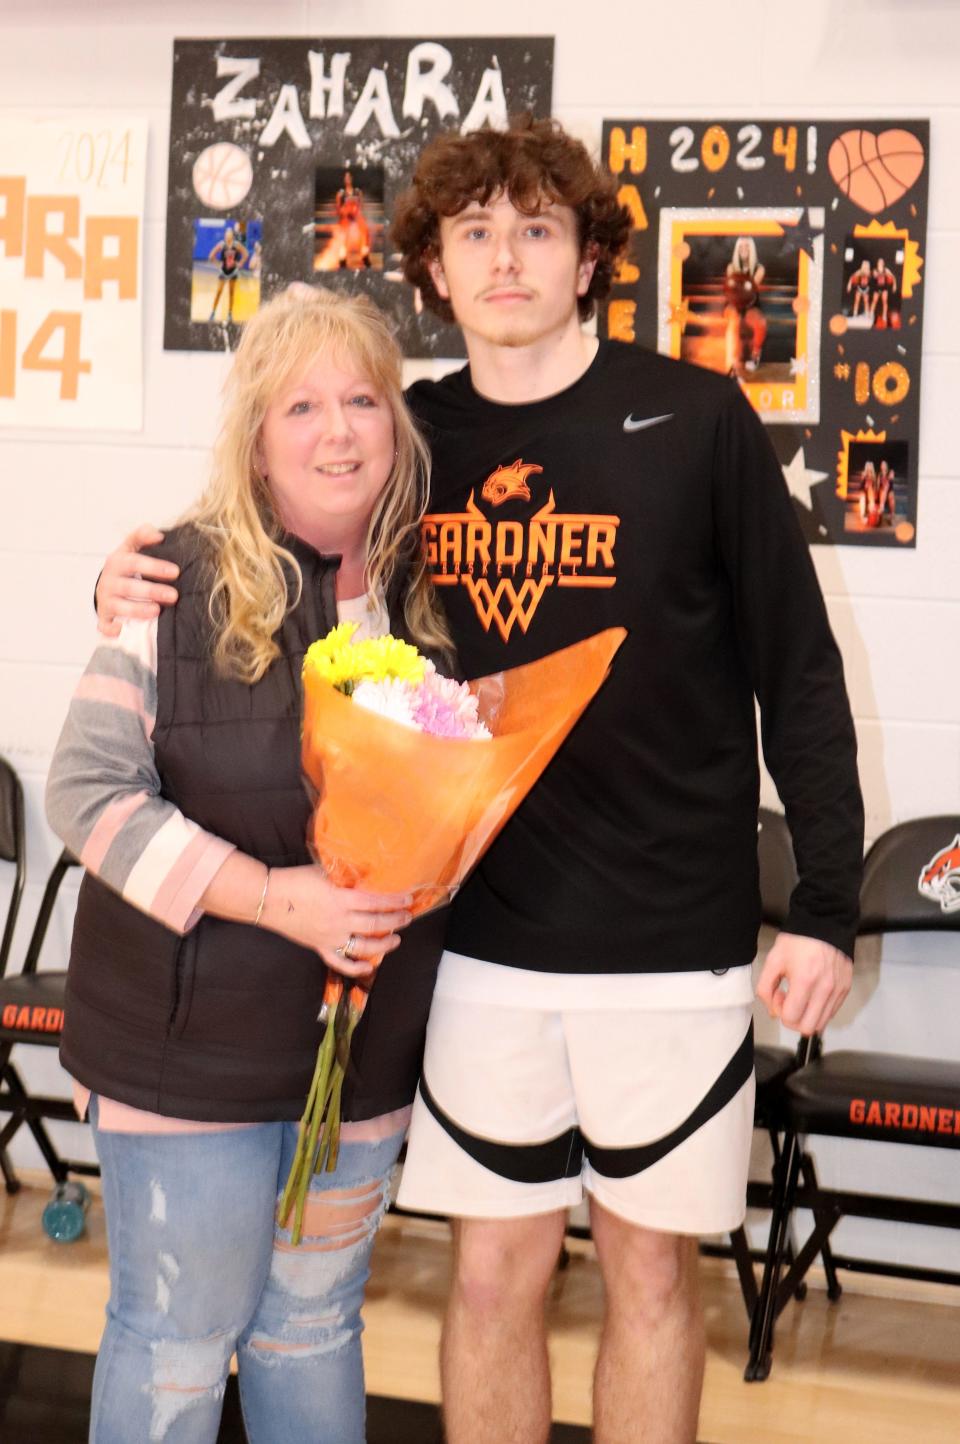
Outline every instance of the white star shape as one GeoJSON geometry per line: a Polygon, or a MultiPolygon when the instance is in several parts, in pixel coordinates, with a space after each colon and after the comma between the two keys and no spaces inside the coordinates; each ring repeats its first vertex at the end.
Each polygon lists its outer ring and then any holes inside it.
{"type": "Polygon", "coordinates": [[[792,357],[790,361],[790,374],[795,377],[805,375],[808,368],[807,358],[792,357]]]}
{"type": "Polygon", "coordinates": [[[804,455],[804,448],[800,447],[788,465],[783,465],[782,469],[790,494],[812,512],[811,488],[813,484],[826,478],[828,473],[809,469],[806,465],[804,455]]]}

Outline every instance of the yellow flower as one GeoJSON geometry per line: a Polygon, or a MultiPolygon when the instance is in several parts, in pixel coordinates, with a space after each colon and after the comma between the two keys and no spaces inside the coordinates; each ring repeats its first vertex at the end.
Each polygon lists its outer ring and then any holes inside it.
{"type": "Polygon", "coordinates": [[[312,677],[326,681],[341,690],[347,690],[345,684],[352,683],[354,666],[353,654],[356,650],[351,643],[352,636],[357,629],[358,623],[341,623],[330,631],[326,637],[313,643],[304,657],[303,674],[305,682],[312,677]]]}
{"type": "Polygon", "coordinates": [[[397,680],[415,685],[422,681],[425,673],[425,662],[415,647],[403,641],[389,635],[359,643],[355,650],[363,654],[359,665],[363,667],[362,680],[372,681],[397,680]]]}
{"type": "Polygon", "coordinates": [[[425,661],[413,646],[389,635],[356,643],[352,641],[358,623],[340,623],[324,638],[311,644],[304,658],[303,673],[305,685],[313,679],[324,680],[349,696],[360,681],[379,681],[395,679],[415,685],[422,681],[425,671],[425,661]]]}

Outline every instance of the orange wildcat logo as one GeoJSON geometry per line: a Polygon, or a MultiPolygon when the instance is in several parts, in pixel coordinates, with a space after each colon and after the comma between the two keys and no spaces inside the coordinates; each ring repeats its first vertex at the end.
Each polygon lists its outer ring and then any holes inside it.
{"type": "Polygon", "coordinates": [[[531,492],[527,484],[527,476],[542,473],[543,468],[536,464],[524,463],[520,457],[515,462],[508,466],[501,465],[485,480],[480,497],[496,507],[511,499],[531,500],[531,492]]]}
{"type": "Polygon", "coordinates": [[[921,871],[918,881],[918,890],[922,895],[939,904],[943,912],[953,912],[960,909],[960,833],[950,844],[939,851],[921,871]]]}

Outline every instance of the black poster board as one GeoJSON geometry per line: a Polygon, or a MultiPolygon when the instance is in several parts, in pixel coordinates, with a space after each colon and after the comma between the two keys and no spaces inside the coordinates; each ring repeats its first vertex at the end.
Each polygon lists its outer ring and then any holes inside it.
{"type": "Polygon", "coordinates": [[[464,355],[459,331],[418,308],[416,295],[401,277],[388,235],[393,204],[410,179],[422,147],[443,128],[475,129],[524,111],[547,117],[551,108],[553,40],[549,38],[268,38],[174,41],[166,248],[165,349],[219,350],[236,345],[241,325],[264,299],[294,281],[319,282],[350,291],[363,290],[394,317],[404,354],[413,357],[464,355]]]}
{"type": "Polygon", "coordinates": [[[602,156],[635,220],[630,247],[601,316],[601,333],[734,375],[768,427],[809,542],[912,547],[916,541],[919,411],[930,123],[904,120],[654,121],[606,120],[602,156]]]}

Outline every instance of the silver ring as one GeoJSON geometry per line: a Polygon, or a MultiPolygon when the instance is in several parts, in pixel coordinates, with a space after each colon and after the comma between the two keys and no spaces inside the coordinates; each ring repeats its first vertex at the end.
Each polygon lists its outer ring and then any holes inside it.
{"type": "Polygon", "coordinates": [[[353,950],[358,940],[355,935],[351,934],[345,944],[338,946],[334,949],[335,954],[344,960],[353,961],[357,960],[353,952],[353,950]]]}

